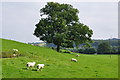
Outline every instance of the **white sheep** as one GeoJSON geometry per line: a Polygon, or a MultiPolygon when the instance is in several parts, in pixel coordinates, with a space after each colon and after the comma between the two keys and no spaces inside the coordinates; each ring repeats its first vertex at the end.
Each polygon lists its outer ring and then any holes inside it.
{"type": "Polygon", "coordinates": [[[42,72],[42,68],[44,67],[44,64],[37,64],[37,71],[39,71],[39,68],[42,72]]]}
{"type": "Polygon", "coordinates": [[[18,49],[11,49],[14,51],[18,52],[18,49]]]}
{"type": "Polygon", "coordinates": [[[16,57],[17,55],[18,54],[13,54],[13,57],[16,57]]]}
{"type": "Polygon", "coordinates": [[[79,57],[81,55],[77,54],[76,57],[79,57]]]}
{"type": "Polygon", "coordinates": [[[72,58],[71,61],[77,62],[77,59],[72,58]]]}
{"type": "Polygon", "coordinates": [[[29,69],[29,67],[34,67],[36,63],[37,62],[28,62],[27,65],[27,69],[29,69]]]}

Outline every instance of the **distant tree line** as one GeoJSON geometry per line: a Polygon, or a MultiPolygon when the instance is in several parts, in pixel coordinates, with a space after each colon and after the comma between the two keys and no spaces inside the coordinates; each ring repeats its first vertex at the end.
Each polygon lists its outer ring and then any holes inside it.
{"type": "MultiPolygon", "coordinates": [[[[65,53],[70,51],[73,52],[87,54],[97,54],[95,53],[100,54],[119,54],[120,52],[120,45],[119,47],[120,43],[119,39],[113,39],[115,40],[111,39],[112,40],[92,40],[95,42],[91,43],[91,47],[85,47],[84,44],[79,45],[79,47],[78,48],[73,48],[59,47],[62,49],[67,51],[62,51],[64,52],[65,52],[65,53]]],[[[47,43],[43,42],[41,43],[30,43],[33,44],[40,44],[45,43],[44,47],[45,46],[51,48],[55,50],[57,49],[55,48],[57,48],[55,44],[51,43],[47,43]]],[[[75,45],[73,46],[75,47],[75,45]]]]}
{"type": "Polygon", "coordinates": [[[99,44],[103,42],[108,43],[112,46],[119,46],[119,42],[118,44],[119,39],[113,39],[115,38],[111,39],[101,40],[92,40],[95,42],[91,44],[93,47],[97,48],[99,44]]]}
{"type": "Polygon", "coordinates": [[[78,48],[74,49],[71,49],[72,52],[74,52],[86,54],[96,54],[94,53],[99,54],[119,54],[120,52],[120,46],[111,46],[109,42],[103,42],[99,43],[97,47],[93,47],[93,46],[89,48],[90,47],[84,48],[80,48],[76,49],[78,48]]]}

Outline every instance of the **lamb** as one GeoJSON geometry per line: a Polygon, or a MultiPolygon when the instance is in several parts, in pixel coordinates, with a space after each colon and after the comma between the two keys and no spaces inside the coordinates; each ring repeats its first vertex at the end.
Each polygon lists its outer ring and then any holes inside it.
{"type": "Polygon", "coordinates": [[[28,62],[27,65],[27,69],[29,69],[29,67],[34,67],[36,63],[37,62],[28,62]]]}
{"type": "Polygon", "coordinates": [[[39,68],[42,72],[42,68],[44,67],[44,64],[38,64],[37,67],[37,71],[39,71],[39,68]]]}
{"type": "Polygon", "coordinates": [[[76,57],[79,57],[81,55],[77,54],[76,57]]]}
{"type": "Polygon", "coordinates": [[[18,49],[11,49],[14,51],[18,52],[18,49]]]}
{"type": "Polygon", "coordinates": [[[77,62],[77,59],[72,58],[71,61],[77,62]]]}

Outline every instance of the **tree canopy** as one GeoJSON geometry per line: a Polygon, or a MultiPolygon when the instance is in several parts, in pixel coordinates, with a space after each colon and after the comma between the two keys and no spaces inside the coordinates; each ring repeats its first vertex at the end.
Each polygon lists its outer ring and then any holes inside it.
{"type": "Polygon", "coordinates": [[[53,44],[57,45],[57,51],[59,51],[60,47],[60,46],[65,47],[73,47],[73,43],[75,43],[77,45],[84,43],[92,42],[91,37],[93,33],[93,32],[88,26],[81,23],[79,21],[78,13],[79,13],[78,9],[73,8],[73,6],[69,4],[61,4],[54,2],[48,2],[46,6],[41,9],[40,10],[41,19],[40,19],[39,23],[35,25],[36,27],[34,33],[35,36],[39,38],[41,38],[39,39],[48,43],[55,43],[53,44]],[[47,17],[44,17],[45,16],[47,17]]]}
{"type": "Polygon", "coordinates": [[[111,51],[111,47],[109,43],[105,42],[99,44],[97,49],[97,53],[103,54],[106,53],[110,53],[111,51]]]}

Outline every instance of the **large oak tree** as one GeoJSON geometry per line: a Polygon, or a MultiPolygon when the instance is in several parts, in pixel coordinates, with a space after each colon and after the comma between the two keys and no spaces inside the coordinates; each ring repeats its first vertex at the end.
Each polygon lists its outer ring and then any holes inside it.
{"type": "Polygon", "coordinates": [[[41,19],[40,20],[38,24],[36,24],[36,29],[35,27],[34,35],[39,38],[41,38],[39,39],[48,43],[55,43],[53,44],[57,45],[57,50],[59,53],[60,46],[65,47],[73,47],[73,43],[77,44],[76,45],[84,43],[87,43],[91,41],[91,37],[93,33],[93,32],[88,26],[81,23],[79,21],[78,13],[79,13],[78,9],[73,8],[73,6],[69,4],[61,4],[54,2],[48,2],[46,6],[41,9],[40,10],[41,19]]]}

